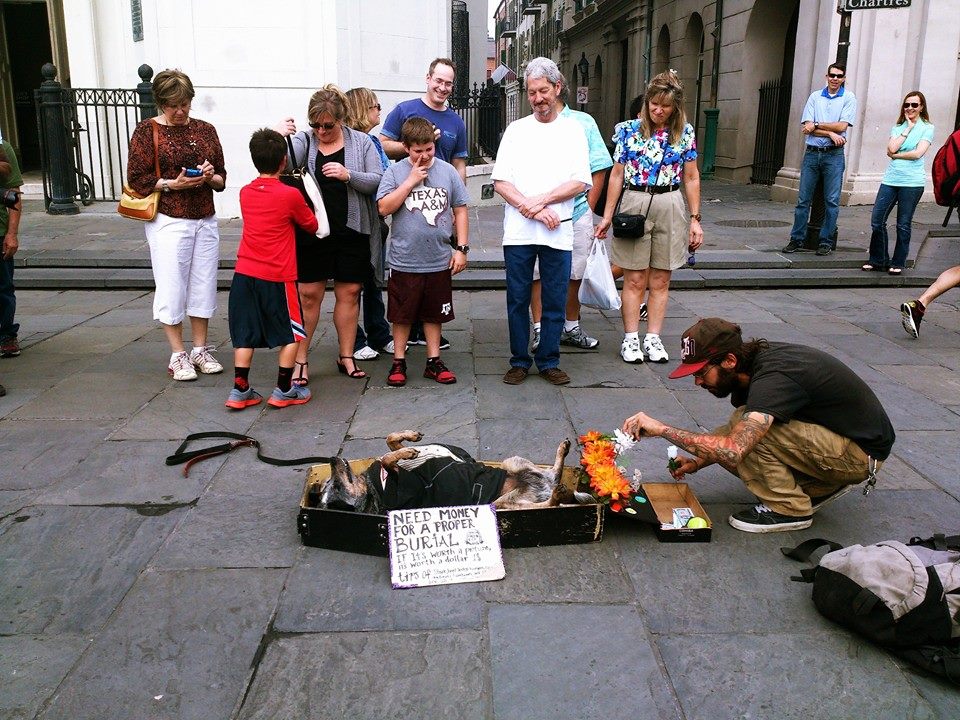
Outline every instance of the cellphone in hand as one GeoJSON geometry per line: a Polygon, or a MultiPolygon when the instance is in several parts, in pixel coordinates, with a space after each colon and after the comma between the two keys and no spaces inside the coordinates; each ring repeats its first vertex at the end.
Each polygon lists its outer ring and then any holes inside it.
{"type": "Polygon", "coordinates": [[[185,176],[192,178],[200,177],[202,175],[202,171],[198,168],[185,168],[185,176]]]}

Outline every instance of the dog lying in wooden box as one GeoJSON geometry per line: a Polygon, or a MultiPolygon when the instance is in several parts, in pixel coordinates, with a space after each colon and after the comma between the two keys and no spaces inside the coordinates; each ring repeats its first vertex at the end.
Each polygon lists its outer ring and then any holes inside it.
{"type": "Polygon", "coordinates": [[[346,461],[338,457],[331,464],[330,476],[309,489],[308,494],[314,507],[385,515],[389,510],[492,503],[497,509],[545,508],[563,504],[594,503],[589,494],[572,491],[561,482],[564,461],[571,447],[569,439],[560,443],[552,468],[541,468],[525,458],[509,457],[496,467],[476,461],[464,450],[453,445],[439,444],[405,447],[403,442],[419,442],[423,436],[420,432],[408,430],[389,434],[385,440],[390,451],[356,475],[346,461]]]}

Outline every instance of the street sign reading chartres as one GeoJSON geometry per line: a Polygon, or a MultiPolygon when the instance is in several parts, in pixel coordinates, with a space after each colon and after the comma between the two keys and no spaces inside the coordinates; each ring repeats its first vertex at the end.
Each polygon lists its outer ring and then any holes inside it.
{"type": "Polygon", "coordinates": [[[905,8],[911,6],[911,0],[839,0],[838,11],[848,11],[870,9],[877,9],[888,8],[892,9],[905,8]]]}

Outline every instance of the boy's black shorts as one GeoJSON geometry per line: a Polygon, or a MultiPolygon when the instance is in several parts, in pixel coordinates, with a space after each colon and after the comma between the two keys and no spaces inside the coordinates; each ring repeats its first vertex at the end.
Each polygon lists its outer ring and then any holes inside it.
{"type": "Polygon", "coordinates": [[[301,341],[306,338],[298,290],[295,282],[266,281],[235,272],[229,293],[228,310],[229,327],[233,348],[274,348],[301,341]]]}

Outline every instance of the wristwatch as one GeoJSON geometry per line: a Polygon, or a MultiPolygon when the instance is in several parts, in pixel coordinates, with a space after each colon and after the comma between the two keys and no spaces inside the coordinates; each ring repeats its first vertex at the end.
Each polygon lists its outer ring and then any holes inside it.
{"type": "Polygon", "coordinates": [[[690,215],[690,219],[693,220],[700,222],[702,218],[700,213],[696,213],[696,214],[691,213],[690,215]]]}
{"type": "Polygon", "coordinates": [[[466,254],[469,252],[470,246],[468,245],[457,245],[456,247],[455,245],[455,250],[463,253],[466,254]]]}
{"type": "Polygon", "coordinates": [[[161,182],[161,186],[162,192],[168,192],[170,191],[169,182],[168,180],[162,178],[161,182]]]}
{"type": "Polygon", "coordinates": [[[815,130],[819,129],[819,122],[814,122],[814,128],[815,130]]]}

